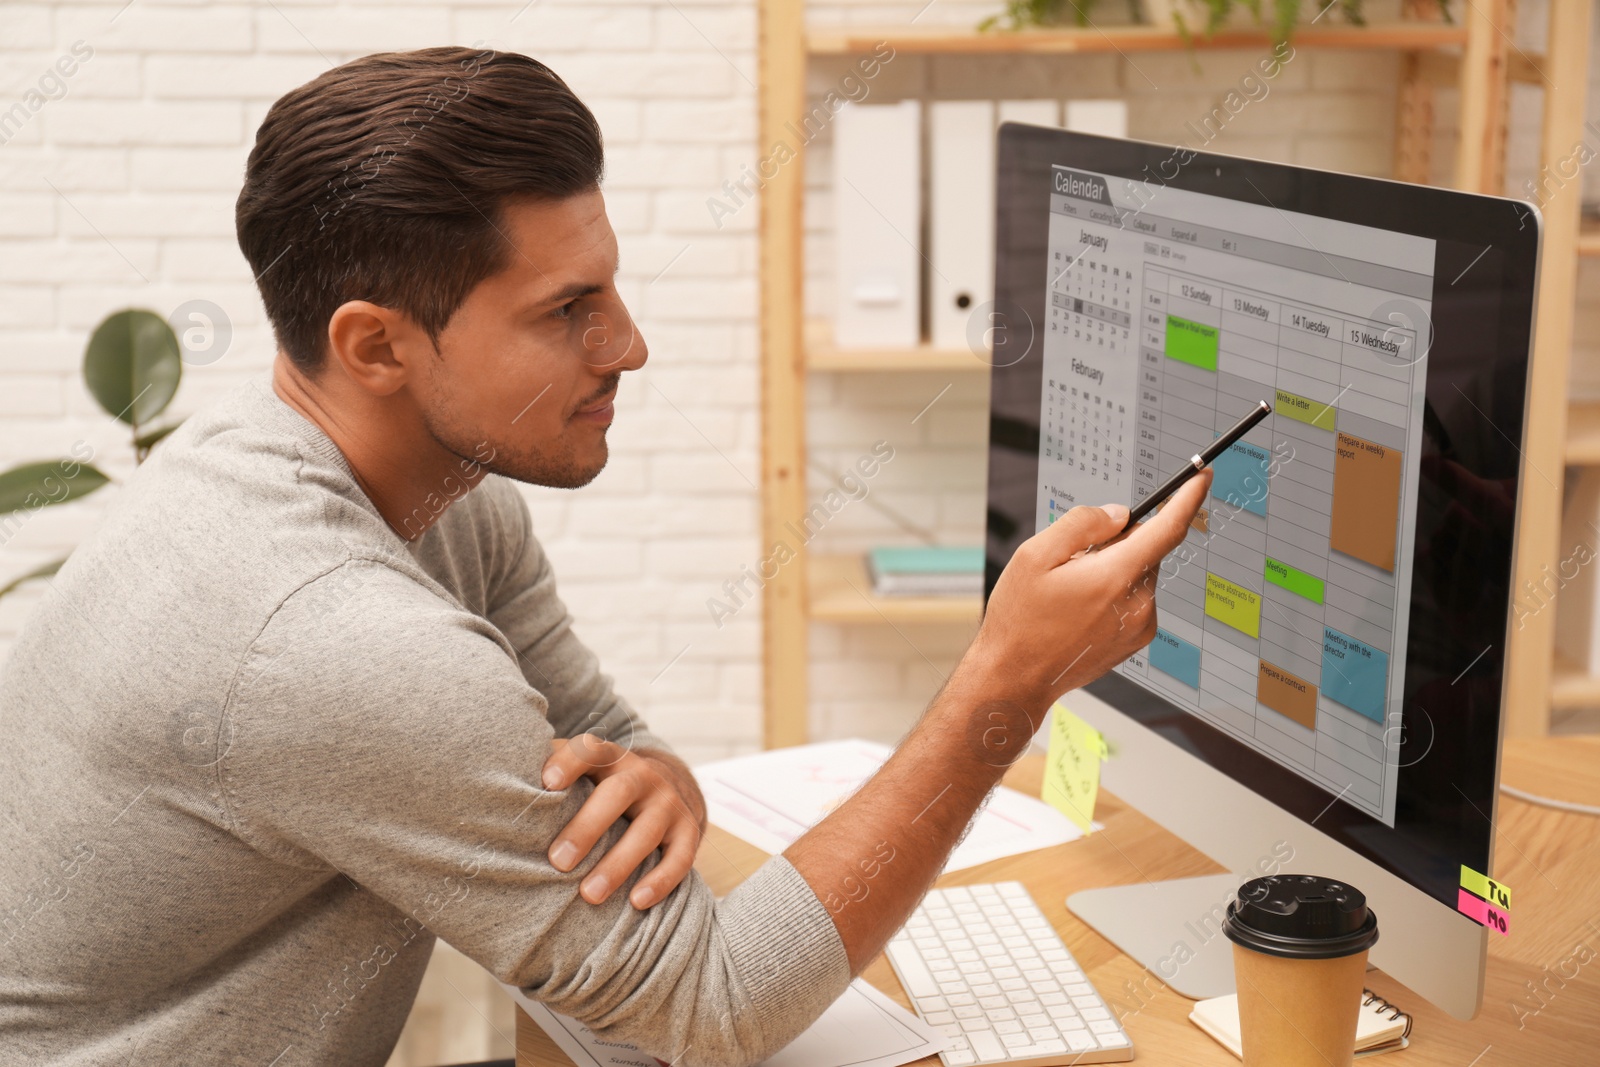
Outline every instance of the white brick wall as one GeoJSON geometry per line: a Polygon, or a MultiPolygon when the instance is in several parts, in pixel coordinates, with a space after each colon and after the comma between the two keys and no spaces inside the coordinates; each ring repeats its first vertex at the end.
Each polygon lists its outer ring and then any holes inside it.
{"type": "MultiPolygon", "coordinates": [[[[755,160],[756,9],[753,0],[536,0],[532,3],[282,1],[267,5],[140,0],[133,4],[19,3],[0,6],[0,114],[81,39],[94,53],[0,148],[0,465],[52,456],[82,437],[114,475],[130,470],[123,436],[84,394],[77,369],[88,329],[115,308],[144,305],[165,313],[187,299],[208,298],[225,309],[235,329],[231,350],[213,365],[189,368],[174,411],[188,412],[271,362],[271,339],[233,235],[232,206],[249,141],[269,102],[329,66],[374,50],[482,41],[546,58],[596,111],[607,137],[607,202],[623,248],[622,287],[652,347],[652,361],[622,392],[610,467],[581,494],[529,488],[537,525],[559,568],[564,596],[620,686],[692,758],[752,748],[759,738],[759,609],[752,603],[718,629],[705,608],[724,582],[758,559],[759,386],[754,205],[714,225],[705,202],[755,160]]],[[[864,501],[847,506],[814,544],[822,550],[852,551],[881,540],[909,540],[901,519],[955,542],[981,537],[986,391],[976,375],[822,375],[810,384],[814,488],[883,438],[897,448],[864,501]]],[[[1133,136],[1170,141],[1210,110],[1257,56],[1231,52],[1184,55],[995,58],[897,56],[873,82],[872,97],[1120,97],[1129,100],[1133,136]]],[[[1210,147],[1219,151],[1380,174],[1391,167],[1394,57],[1303,51],[1210,147]]],[[[967,626],[813,627],[813,719],[818,731],[893,737],[903,730],[965,646],[967,626]]],[[[948,0],[822,1],[809,5],[813,24],[973,23],[999,5],[948,0]]],[[[71,547],[96,521],[114,491],[37,517],[0,550],[0,576],[15,573],[71,547]]],[[[831,299],[827,132],[808,157],[808,310],[825,315],[831,299]]],[[[1600,304],[1583,300],[1575,382],[1600,392],[1600,304]]],[[[1512,188],[1532,173],[1529,103],[1518,99],[1512,188]]],[[[0,655],[38,598],[37,589],[0,601],[0,655]]],[[[1444,93],[1437,155],[1442,172],[1451,155],[1453,101],[1444,93]]],[[[845,70],[841,61],[816,63],[809,87],[818,100],[845,70]]],[[[1526,3],[1520,17],[1536,35],[1542,4],[1526,3]]],[[[1107,1],[1102,17],[1115,21],[1122,6],[1107,1]]]]}
{"type": "MultiPolygon", "coordinates": [[[[607,202],[623,248],[622,286],[652,347],[653,359],[621,395],[610,468],[582,494],[530,489],[528,495],[580,626],[622,688],[694,758],[720,755],[758,743],[759,612],[753,608],[716,630],[703,605],[739,560],[756,558],[758,448],[754,215],[719,232],[709,224],[703,201],[754,146],[755,9],[752,3],[356,3],[200,4],[139,0],[134,4],[10,4],[0,10],[0,114],[20,99],[77,40],[92,49],[58,93],[0,144],[0,465],[52,456],[84,437],[110,472],[123,477],[131,470],[123,435],[84,394],[78,370],[88,329],[121,306],[146,306],[165,314],[187,299],[206,298],[222,306],[235,328],[231,350],[212,366],[190,367],[173,411],[185,414],[271,362],[272,341],[233,234],[232,207],[253,132],[271,101],[332,65],[372,51],[480,41],[546,58],[597,112],[608,142],[607,202]]],[[[69,549],[96,523],[115,488],[79,504],[38,514],[0,552],[0,574],[8,576],[69,549]]],[[[0,655],[41,593],[37,588],[0,601],[0,655]]]]}

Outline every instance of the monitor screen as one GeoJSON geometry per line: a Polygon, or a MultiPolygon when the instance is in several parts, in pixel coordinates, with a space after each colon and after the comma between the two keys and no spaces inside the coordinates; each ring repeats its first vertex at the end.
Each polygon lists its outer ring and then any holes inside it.
{"type": "Polygon", "coordinates": [[[1511,601],[1511,544],[1526,377],[1536,228],[1504,200],[1491,226],[1480,225],[1486,201],[1412,186],[1012,125],[1001,136],[988,558],[990,585],[1016,545],[1077,505],[1138,502],[1263,399],[1273,414],[1217,459],[1207,504],[1158,576],[1156,640],[1089,688],[1097,696],[1444,902],[1454,904],[1461,866],[1487,857],[1505,634],[1511,601]]]}

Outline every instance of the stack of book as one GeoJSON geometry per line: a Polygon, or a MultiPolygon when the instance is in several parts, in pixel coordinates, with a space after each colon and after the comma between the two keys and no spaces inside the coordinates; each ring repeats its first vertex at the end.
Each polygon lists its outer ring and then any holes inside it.
{"type": "Polygon", "coordinates": [[[981,546],[920,546],[916,547],[880,547],[869,550],[867,562],[875,593],[887,596],[970,596],[982,594],[984,561],[981,546]]]}

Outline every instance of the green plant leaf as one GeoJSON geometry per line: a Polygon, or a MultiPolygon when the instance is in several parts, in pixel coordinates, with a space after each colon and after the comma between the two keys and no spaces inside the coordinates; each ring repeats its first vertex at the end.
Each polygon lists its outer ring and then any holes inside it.
{"type": "Polygon", "coordinates": [[[19,465],[0,474],[0,514],[62,503],[88,495],[109,482],[109,477],[92,465],[64,459],[56,461],[43,461],[19,465]],[[71,475],[65,473],[74,466],[78,469],[71,475]]]}
{"type": "Polygon", "coordinates": [[[1001,12],[987,17],[978,24],[979,31],[987,31],[998,27],[1012,31],[1035,27],[1059,26],[1066,21],[1068,7],[1074,22],[1081,26],[1088,25],[1090,12],[1097,0],[1008,0],[1001,12]]]}
{"type": "Polygon", "coordinates": [[[148,422],[164,410],[177,391],[182,371],[179,343],[170,326],[158,315],[148,310],[130,309],[109,315],[93,332],[85,352],[83,370],[86,387],[106,412],[131,425],[148,422]]]}
{"type": "Polygon", "coordinates": [[[174,422],[142,432],[135,437],[133,443],[137,449],[148,449],[181,426],[184,420],[180,419],[174,422]]]}
{"type": "Polygon", "coordinates": [[[1274,23],[1272,29],[1274,44],[1282,44],[1289,39],[1299,18],[1301,4],[1299,0],[1274,0],[1274,23]]]}
{"type": "Polygon", "coordinates": [[[1192,72],[1197,76],[1202,73],[1202,69],[1197,61],[1193,35],[1184,16],[1180,11],[1174,10],[1172,15],[1177,34],[1187,54],[1192,72]]]}
{"type": "Polygon", "coordinates": [[[1224,23],[1233,5],[1234,0],[1205,0],[1205,5],[1208,9],[1206,26],[1204,32],[1205,38],[1210,39],[1224,23]]]}
{"type": "Polygon", "coordinates": [[[15,578],[0,588],[0,597],[7,595],[26,582],[40,578],[52,576],[57,573],[68,557],[63,557],[35,568],[15,578]]]}

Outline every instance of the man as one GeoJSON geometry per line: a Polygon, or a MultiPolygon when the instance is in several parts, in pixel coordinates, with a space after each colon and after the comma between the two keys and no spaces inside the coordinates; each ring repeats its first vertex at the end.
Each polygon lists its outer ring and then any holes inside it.
{"type": "Polygon", "coordinates": [[[514,481],[579,488],[601,471],[618,382],[648,357],[614,285],[618,249],[601,197],[602,139],[591,113],[549,69],[523,56],[445,48],[368,57],[331,70],[276,102],[260,128],[237,205],[238,232],[280,347],[272,373],[193,417],[160,447],[54,581],[0,675],[0,854],[6,855],[0,925],[0,1064],[381,1065],[395,1044],[436,935],[556,1010],[680,1064],[747,1065],[774,1053],[810,1024],[900,927],[997,778],[1056,696],[1100,674],[1153,637],[1153,568],[1180,540],[1209,480],[1200,478],[1124,541],[1081,555],[1119,532],[1126,509],[1078,508],[1025,544],[1000,579],[974,644],[890,762],[855,796],[719,903],[690,869],[705,812],[691,774],[635,716],[573,632],[514,481]],[[839,907],[840,892],[866,861],[880,861],[869,895],[839,907]]]}

